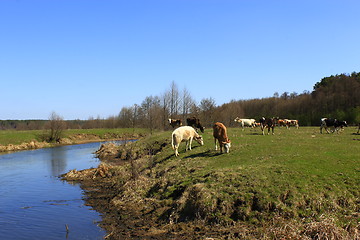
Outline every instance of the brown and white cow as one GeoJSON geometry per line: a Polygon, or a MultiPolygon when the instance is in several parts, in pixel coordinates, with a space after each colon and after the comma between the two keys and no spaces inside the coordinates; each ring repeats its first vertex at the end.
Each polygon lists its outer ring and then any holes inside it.
{"type": "Polygon", "coordinates": [[[178,126],[178,127],[182,126],[182,120],[178,119],[168,119],[170,125],[174,128],[178,126]]]}
{"type": "Polygon", "coordinates": [[[286,127],[287,127],[289,130],[290,126],[295,126],[298,130],[299,126],[298,120],[294,120],[284,119],[286,127]]]}
{"type": "Polygon", "coordinates": [[[273,118],[269,118],[261,117],[263,118],[259,118],[261,119],[259,120],[263,136],[264,134],[265,136],[265,128],[269,129],[268,130],[268,135],[270,132],[270,127],[272,130],[272,134],[274,135],[275,119],[273,118]]]}
{"type": "Polygon", "coordinates": [[[199,119],[195,117],[190,117],[192,118],[187,118],[187,125],[192,127],[196,129],[200,129],[201,132],[204,132],[204,128],[201,124],[199,119]]]}
{"type": "Polygon", "coordinates": [[[286,126],[286,123],[284,119],[277,119],[277,125],[281,127],[286,126]]]}
{"type": "Polygon", "coordinates": [[[222,153],[224,147],[225,153],[229,153],[230,148],[231,146],[231,142],[228,138],[227,134],[227,130],[225,126],[221,123],[220,122],[216,122],[213,126],[213,133],[215,144],[215,150],[217,150],[217,141],[219,142],[220,148],[220,152],[222,153]]]}
{"type": "Polygon", "coordinates": [[[187,151],[187,149],[191,150],[191,148],[192,140],[195,139],[200,145],[204,145],[202,136],[199,135],[193,127],[187,126],[183,126],[176,129],[172,132],[172,147],[175,151],[175,156],[177,156],[179,155],[178,150],[180,143],[184,141],[186,142],[186,146],[185,150],[187,151]]]}

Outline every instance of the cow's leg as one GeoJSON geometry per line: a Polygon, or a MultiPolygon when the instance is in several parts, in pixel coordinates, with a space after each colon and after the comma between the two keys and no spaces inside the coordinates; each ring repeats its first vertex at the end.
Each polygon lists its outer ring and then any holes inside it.
{"type": "Polygon", "coordinates": [[[217,151],[217,140],[218,139],[214,138],[215,147],[215,151],[217,151]]]}
{"type": "Polygon", "coordinates": [[[327,126],[324,127],[327,133],[329,134],[330,133],[327,126]]]}
{"type": "Polygon", "coordinates": [[[175,145],[174,147],[175,151],[175,155],[176,157],[179,156],[178,149],[179,145],[175,145]]]}
{"type": "Polygon", "coordinates": [[[187,142],[187,147],[189,150],[193,150],[191,148],[192,141],[192,138],[191,136],[187,142]]]}
{"type": "Polygon", "coordinates": [[[272,128],[272,135],[274,135],[274,126],[270,127],[272,128]]]}

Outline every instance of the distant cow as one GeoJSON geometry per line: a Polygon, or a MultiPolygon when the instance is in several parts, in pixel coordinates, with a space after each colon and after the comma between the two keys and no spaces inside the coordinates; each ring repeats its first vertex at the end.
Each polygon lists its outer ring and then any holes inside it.
{"type": "Polygon", "coordinates": [[[191,150],[192,139],[193,140],[194,139],[201,145],[203,145],[203,138],[197,133],[193,127],[187,126],[183,126],[174,130],[172,134],[172,147],[175,151],[175,156],[177,156],[179,155],[178,150],[180,143],[184,141],[186,142],[186,146],[185,151],[187,151],[187,149],[191,150]]]}
{"type": "Polygon", "coordinates": [[[259,120],[263,136],[264,135],[265,135],[264,131],[266,127],[268,130],[268,135],[270,131],[270,127],[272,130],[272,134],[274,134],[275,120],[274,118],[269,118],[261,117],[263,118],[259,118],[261,119],[259,120]]]}
{"type": "Polygon", "coordinates": [[[195,117],[191,117],[193,118],[187,118],[187,125],[192,127],[196,129],[200,129],[201,132],[204,132],[204,128],[201,124],[199,119],[195,117]]]}
{"type": "Polygon", "coordinates": [[[281,126],[286,126],[286,124],[285,119],[281,119],[277,118],[276,120],[277,122],[276,123],[277,125],[283,127],[281,126]]]}
{"type": "Polygon", "coordinates": [[[182,126],[182,121],[179,119],[168,119],[169,123],[173,128],[178,126],[178,127],[182,126]]]}
{"type": "Polygon", "coordinates": [[[347,122],[345,121],[340,121],[336,119],[328,118],[322,118],[321,120],[320,133],[322,133],[322,129],[325,128],[326,132],[329,133],[328,128],[331,127],[333,128],[332,131],[333,132],[337,131],[335,132],[339,133],[337,132],[341,129],[339,128],[347,127],[347,122]]]}
{"type": "Polygon", "coordinates": [[[256,123],[255,119],[242,119],[238,117],[234,119],[234,121],[240,123],[240,125],[242,128],[243,131],[244,129],[245,128],[243,127],[248,126],[252,128],[256,127],[256,123]]]}
{"type": "Polygon", "coordinates": [[[225,126],[221,123],[220,122],[216,122],[213,126],[213,133],[215,144],[215,150],[217,150],[217,141],[219,142],[220,148],[220,152],[222,153],[224,147],[225,153],[229,153],[229,150],[231,146],[231,142],[228,138],[227,134],[227,130],[225,126]]]}
{"type": "Polygon", "coordinates": [[[288,129],[291,127],[289,126],[294,126],[298,129],[299,127],[298,120],[294,120],[284,119],[285,124],[288,129]]]}

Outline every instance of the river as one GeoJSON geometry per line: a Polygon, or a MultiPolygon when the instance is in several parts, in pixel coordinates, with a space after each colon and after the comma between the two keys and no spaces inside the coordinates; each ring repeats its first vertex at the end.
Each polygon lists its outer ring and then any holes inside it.
{"type": "Polygon", "coordinates": [[[93,156],[93,152],[99,148],[101,143],[86,143],[88,144],[73,145],[17,152],[6,154],[0,154],[0,239],[12,240],[50,239],[54,240],[59,239],[103,239],[106,232],[96,225],[101,219],[101,215],[87,206],[83,200],[84,193],[78,184],[73,185],[61,180],[58,176],[73,169],[80,170],[98,166],[99,160],[93,156]]]}

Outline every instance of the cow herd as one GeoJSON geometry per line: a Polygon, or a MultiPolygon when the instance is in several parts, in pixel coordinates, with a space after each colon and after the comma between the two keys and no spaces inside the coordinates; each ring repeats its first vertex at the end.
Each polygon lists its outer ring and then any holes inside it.
{"type": "MultiPolygon", "coordinates": [[[[185,119],[188,126],[182,126],[182,121],[179,119],[169,119],[169,123],[173,128],[177,127],[172,133],[172,147],[175,151],[175,156],[179,156],[178,149],[181,142],[186,142],[186,150],[191,150],[192,139],[196,141],[201,145],[204,145],[202,136],[198,134],[198,130],[204,133],[204,128],[201,124],[199,119],[195,117],[185,119]]],[[[299,128],[299,121],[297,120],[282,119],[276,118],[268,118],[262,117],[257,121],[254,119],[242,119],[238,117],[233,120],[241,125],[243,131],[245,127],[255,128],[256,127],[260,127],[263,135],[265,135],[266,128],[269,135],[271,130],[273,135],[275,126],[283,126],[289,129],[292,126],[299,128]]],[[[213,126],[213,135],[215,143],[215,150],[217,150],[217,142],[219,143],[220,149],[220,153],[229,153],[231,142],[228,138],[227,134],[227,130],[224,124],[217,122],[213,126]]],[[[321,120],[320,133],[322,133],[322,129],[325,129],[327,133],[334,132],[338,132],[348,125],[346,121],[340,121],[336,119],[328,118],[322,118],[321,120]]],[[[360,122],[359,124],[357,134],[360,132],[360,122]]]]}

